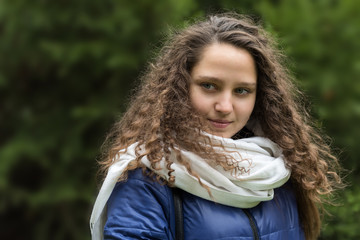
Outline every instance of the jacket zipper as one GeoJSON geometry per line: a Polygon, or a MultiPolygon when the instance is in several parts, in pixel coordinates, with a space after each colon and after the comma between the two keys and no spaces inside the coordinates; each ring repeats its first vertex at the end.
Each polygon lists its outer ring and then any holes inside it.
{"type": "Polygon", "coordinates": [[[259,234],[258,231],[255,220],[249,211],[245,209],[242,209],[244,213],[245,213],[249,220],[250,224],[251,227],[253,232],[254,238],[256,240],[260,240],[259,234]]]}

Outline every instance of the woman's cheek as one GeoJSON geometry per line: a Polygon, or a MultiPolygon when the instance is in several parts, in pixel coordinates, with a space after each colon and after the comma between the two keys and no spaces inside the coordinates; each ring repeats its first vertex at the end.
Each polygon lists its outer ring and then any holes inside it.
{"type": "Polygon", "coordinates": [[[205,114],[209,112],[211,107],[211,99],[210,99],[206,96],[200,92],[194,92],[194,94],[191,100],[192,100],[193,107],[200,113],[203,114],[205,114]]]}

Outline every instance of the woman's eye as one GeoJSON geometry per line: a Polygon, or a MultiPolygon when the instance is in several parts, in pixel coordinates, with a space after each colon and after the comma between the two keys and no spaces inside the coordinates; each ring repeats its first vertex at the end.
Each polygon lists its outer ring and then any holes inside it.
{"type": "Polygon", "coordinates": [[[238,94],[242,94],[241,95],[249,93],[250,92],[246,89],[242,88],[239,88],[234,91],[238,94]]]}
{"type": "Polygon", "coordinates": [[[209,83],[201,83],[201,86],[206,89],[208,90],[212,90],[216,88],[215,87],[213,84],[209,83]]]}

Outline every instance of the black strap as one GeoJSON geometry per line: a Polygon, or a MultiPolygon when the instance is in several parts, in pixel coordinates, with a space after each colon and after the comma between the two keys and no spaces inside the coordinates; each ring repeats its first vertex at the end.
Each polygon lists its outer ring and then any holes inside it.
{"type": "Polygon", "coordinates": [[[175,216],[175,240],[183,240],[184,238],[184,234],[183,229],[184,231],[183,222],[183,211],[182,207],[181,190],[177,188],[173,188],[173,196],[174,200],[175,216]]]}
{"type": "Polygon", "coordinates": [[[247,209],[242,209],[244,213],[245,213],[249,220],[251,228],[253,232],[254,238],[254,240],[260,240],[259,234],[256,224],[255,220],[251,214],[247,209]]]}

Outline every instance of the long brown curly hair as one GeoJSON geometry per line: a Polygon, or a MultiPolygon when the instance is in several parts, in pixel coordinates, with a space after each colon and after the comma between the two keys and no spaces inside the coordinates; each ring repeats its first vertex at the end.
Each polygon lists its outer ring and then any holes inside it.
{"type": "MultiPolygon", "coordinates": [[[[291,179],[296,193],[300,219],[307,239],[315,239],[319,235],[321,226],[320,211],[325,200],[341,182],[339,175],[334,171],[339,168],[337,159],[332,153],[325,137],[314,127],[309,115],[303,105],[301,92],[294,86],[293,81],[285,65],[284,56],[277,49],[275,43],[263,28],[247,17],[231,13],[211,16],[180,31],[175,31],[142,77],[140,88],[134,96],[129,107],[120,120],[116,123],[105,141],[105,155],[101,163],[103,174],[110,167],[116,155],[121,150],[136,142],[146,147],[144,152],[136,148],[137,158],[129,164],[122,179],[126,178],[126,171],[142,167],[141,158],[146,155],[153,168],[158,170],[160,160],[165,159],[169,173],[168,184],[174,182],[171,169],[170,152],[176,152],[179,160],[193,176],[198,177],[196,172],[192,171],[190,164],[182,159],[177,147],[194,152],[205,158],[211,163],[220,165],[229,170],[233,167],[226,164],[227,157],[215,152],[213,148],[205,146],[198,141],[205,136],[201,133],[207,130],[202,118],[192,107],[189,97],[190,74],[194,66],[198,62],[204,48],[214,43],[226,43],[247,50],[255,60],[258,75],[256,101],[250,120],[255,121],[260,125],[264,135],[279,145],[283,150],[287,166],[292,170],[291,179]]],[[[200,184],[205,187],[198,178],[200,184]]]]}

